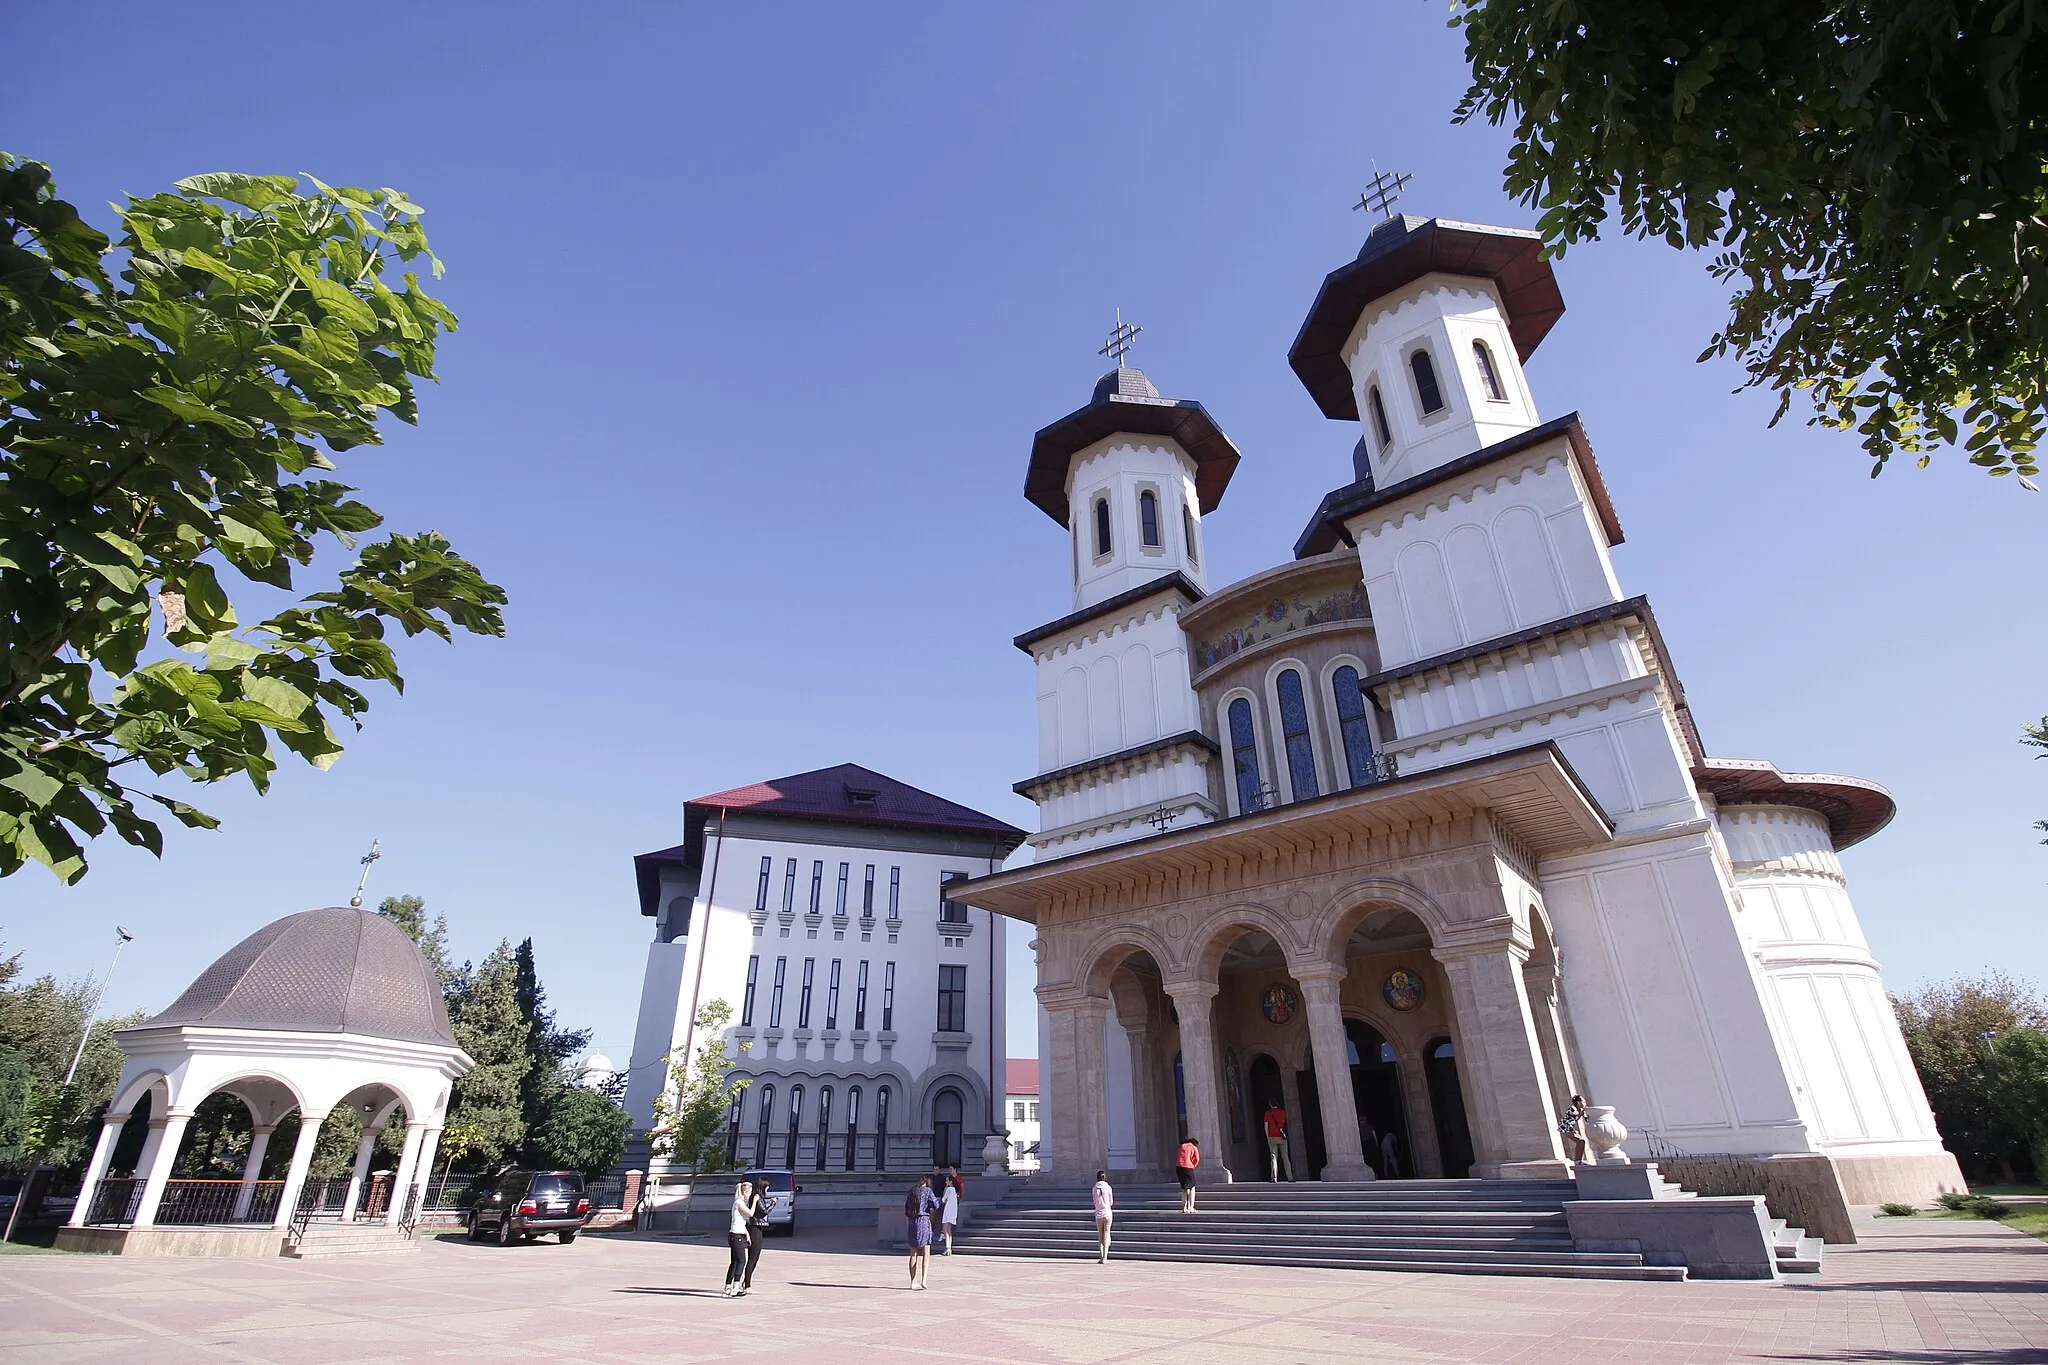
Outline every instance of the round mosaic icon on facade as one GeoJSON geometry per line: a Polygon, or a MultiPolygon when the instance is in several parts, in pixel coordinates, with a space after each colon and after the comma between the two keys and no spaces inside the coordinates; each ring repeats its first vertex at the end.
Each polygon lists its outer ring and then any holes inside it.
{"type": "Polygon", "coordinates": [[[1383,984],[1382,991],[1383,998],[1392,1009],[1402,1012],[1412,1011],[1422,1004],[1426,995],[1425,983],[1418,975],[1404,968],[1398,968],[1389,973],[1383,984]]]}
{"type": "Polygon", "coordinates": [[[1298,1008],[1298,999],[1292,989],[1283,984],[1274,984],[1265,991],[1261,1000],[1260,1008],[1264,1017],[1273,1024],[1284,1024],[1290,1022],[1298,1008]]]}

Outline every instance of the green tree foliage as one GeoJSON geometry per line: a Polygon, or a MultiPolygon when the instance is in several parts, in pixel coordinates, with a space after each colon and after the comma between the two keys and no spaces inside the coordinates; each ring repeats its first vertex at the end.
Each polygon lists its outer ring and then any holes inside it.
{"type": "MultiPolygon", "coordinates": [[[[1968,1174],[2011,1180],[2015,1166],[2028,1163],[2031,1134],[2013,1120],[2012,1111],[1993,1069],[1999,1041],[2016,1031],[2048,1030],[2048,1006],[2035,990],[2000,973],[1990,972],[1977,979],[1957,979],[1928,986],[1914,996],[1893,1001],[1901,1027],[1945,1143],[1968,1174]]],[[[2010,1070],[2020,1067],[2017,1052],[2002,1065],[2010,1070]]]]}
{"type": "Polygon", "coordinates": [[[300,186],[294,177],[206,174],[117,209],[121,235],[112,243],[55,195],[48,167],[0,154],[0,877],[34,860],[71,882],[87,871],[82,842],[107,830],[160,854],[162,832],[135,804],[147,797],[188,826],[213,827],[215,820],[169,795],[127,787],[137,768],[205,784],[240,774],[265,791],[276,764],[273,741],[323,769],[342,752],[334,722],[357,724],[370,703],[358,682],[403,683],[385,632],[501,635],[504,594],[433,531],[356,543],[383,520],[333,477],[337,456],[379,440],[381,419],[416,420],[415,379],[431,379],[436,340],[456,319],[421,287],[413,262],[439,270],[413,204],[397,191],[300,186]],[[310,565],[323,536],[357,555],[331,584],[244,628],[223,579],[293,594],[295,569],[310,565]]]}
{"type": "Polygon", "coordinates": [[[1992,1110],[2021,1140],[2039,1179],[2048,1178],[2048,1169],[2041,1164],[2040,1154],[2048,1143],[2048,1030],[2036,1027],[2020,1027],[2002,1033],[1989,1043],[1986,1071],[1992,1110]]]}
{"type": "Polygon", "coordinates": [[[99,1118],[109,1103],[122,1066],[122,1059],[112,1031],[142,1022],[141,1012],[99,1021],[94,1026],[72,1087],[66,1091],[62,1085],[88,1014],[99,992],[92,980],[61,984],[47,974],[18,986],[19,957],[0,959],[0,1170],[18,1171],[31,1162],[38,1137],[46,1146],[42,1160],[66,1168],[82,1168],[97,1137],[99,1118]]]}
{"type": "MultiPolygon", "coordinates": [[[[724,1133],[729,1113],[751,1081],[730,1077],[739,1059],[730,1052],[725,1030],[732,1017],[732,1007],[721,998],[701,1006],[694,1027],[700,1040],[694,1059],[670,1058],[670,1082],[656,1102],[652,1137],[654,1150],[698,1174],[718,1172],[728,1168],[724,1133]]],[[[741,1040],[737,1049],[747,1051],[751,1044],[741,1040]]]]}
{"type": "Polygon", "coordinates": [[[1804,390],[1820,424],[1859,431],[1875,475],[1896,451],[1919,454],[1962,439],[1970,461],[1994,474],[2033,474],[2048,407],[2048,11],[2036,4],[1916,0],[1723,0],[1715,5],[1646,4],[1636,0],[1460,0],[1451,22],[1462,28],[1474,81],[1456,116],[1515,124],[1506,188],[1541,211],[1540,229],[1554,252],[1596,237],[1614,209],[1628,234],[1713,251],[1712,272],[1735,286],[1730,319],[1702,356],[1733,355],[1780,399],[1776,420],[1804,390]]]}
{"type": "Polygon", "coordinates": [[[558,1029],[538,976],[531,937],[526,939],[515,949],[516,995],[525,1030],[526,1050],[532,1063],[521,1086],[521,1114],[529,1133],[537,1134],[573,1077],[569,1064],[588,1046],[590,1031],[558,1029]]]}
{"type": "Polygon", "coordinates": [[[631,1123],[628,1112],[602,1094],[574,1084],[559,1092],[534,1136],[532,1146],[542,1164],[553,1168],[578,1170],[593,1180],[611,1170],[624,1154],[631,1123]]]}
{"type": "MultiPolygon", "coordinates": [[[[2025,726],[2022,744],[2045,751],[2034,755],[2035,758],[2048,758],[2048,717],[2044,717],[2040,724],[2025,726]]],[[[2035,822],[2035,829],[2048,834],[2048,820],[2035,822]]],[[[2041,842],[2048,845],[2048,838],[2044,838],[2041,842]]]]}
{"type": "Polygon", "coordinates": [[[432,968],[445,993],[453,974],[447,950],[447,925],[445,916],[437,915],[430,926],[426,918],[426,903],[423,898],[413,895],[386,897],[378,906],[377,914],[397,924],[412,939],[432,968]]]}
{"type": "Polygon", "coordinates": [[[478,965],[459,968],[447,996],[453,1033],[477,1065],[455,1085],[448,1115],[468,1122],[481,1136],[475,1151],[486,1164],[519,1152],[528,1134],[522,1103],[522,1087],[533,1066],[526,1019],[520,1010],[517,967],[510,942],[502,942],[478,965]]]}

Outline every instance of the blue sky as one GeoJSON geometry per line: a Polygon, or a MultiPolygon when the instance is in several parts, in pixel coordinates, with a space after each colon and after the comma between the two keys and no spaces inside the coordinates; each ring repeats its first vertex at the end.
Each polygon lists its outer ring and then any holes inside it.
{"type": "MultiPolygon", "coordinates": [[[[365,847],[384,841],[371,892],[424,894],[464,956],[531,934],[555,1005],[624,1064],[648,929],[636,911],[630,857],[678,840],[682,800],[756,779],[855,760],[1028,827],[1034,810],[1009,790],[1035,763],[1031,670],[1009,638],[1069,609],[1065,535],[1020,495],[1031,432],[1086,400],[1115,308],[1146,328],[1134,357],[1168,395],[1201,399],[1246,454],[1207,539],[1217,585],[1282,561],[1321,493],[1347,480],[1353,430],[1320,419],[1283,357],[1322,276],[1353,255],[1369,223],[1348,209],[1372,165],[1414,172],[1405,210],[1519,226],[1534,216],[1501,194],[1502,134],[1449,123],[1466,76],[1441,5],[420,6],[348,16],[304,6],[25,5],[0,22],[15,61],[0,95],[7,150],[51,162],[64,193],[104,227],[108,201],[202,171],[311,172],[332,183],[400,186],[422,205],[463,330],[449,339],[420,423],[342,464],[395,530],[441,529],[510,591],[508,639],[405,647],[406,695],[385,694],[331,773],[287,765],[267,800],[224,786],[193,798],[226,820],[222,833],[171,835],[163,862],[108,841],[77,888],[30,869],[0,884],[0,942],[62,977],[100,970],[117,920],[136,930],[108,1004],[158,1009],[229,943],[280,913],[345,901],[365,847]]],[[[1582,412],[1628,536],[1616,559],[1626,589],[1651,596],[1710,752],[1881,780],[1899,797],[1897,821],[1846,859],[1862,919],[1894,990],[1987,965],[2048,979],[2043,910],[2048,774],[2016,741],[2048,707],[2048,655],[2036,605],[2047,502],[1944,457],[1871,480],[1853,438],[1768,419],[1729,363],[1694,364],[1724,304],[1699,257],[1614,241],[1574,250],[1557,268],[1570,310],[1529,365],[1543,415],[1582,412]]],[[[1013,1051],[1030,1047],[1028,962],[1013,951],[1013,1051]]]]}

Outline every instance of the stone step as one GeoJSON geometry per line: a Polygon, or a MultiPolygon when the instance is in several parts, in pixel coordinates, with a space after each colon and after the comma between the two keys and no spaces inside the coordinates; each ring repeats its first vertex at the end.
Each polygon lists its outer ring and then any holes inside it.
{"type": "MultiPolygon", "coordinates": [[[[1683,1267],[1646,1266],[1636,1257],[1607,1258],[1573,1253],[1573,1260],[1536,1260],[1510,1254],[1496,1254],[1477,1259],[1448,1259],[1422,1254],[1408,1256],[1386,1253],[1347,1256],[1327,1253],[1321,1248],[1291,1247],[1286,1253],[1257,1258],[1238,1250],[1214,1251],[1192,1246],[1172,1249],[1132,1248],[1127,1252],[1120,1246],[1113,1247],[1112,1259],[1148,1261],[1275,1265],[1414,1273],[1485,1274],[1627,1280],[1683,1281],[1688,1275],[1683,1267]]],[[[955,1242],[958,1254],[1001,1255],[1049,1259],[1092,1260],[1095,1255],[1092,1245],[1068,1247],[1031,1243],[1015,1248],[999,1248],[955,1242]]]]}
{"type": "Polygon", "coordinates": [[[1772,1219],[1771,1226],[1774,1259],[1780,1273],[1817,1273],[1821,1270],[1824,1244],[1822,1239],[1806,1235],[1803,1228],[1789,1226],[1786,1219],[1772,1219]]]}
{"type": "Polygon", "coordinates": [[[295,1242],[287,1242],[284,1255],[301,1259],[334,1256],[417,1252],[420,1244],[403,1228],[371,1224],[338,1225],[334,1224],[314,1224],[295,1242]]]}
{"type": "MultiPolygon", "coordinates": [[[[1200,1226],[1221,1228],[1284,1231],[1294,1235],[1316,1235],[1326,1232],[1385,1230],[1394,1227],[1426,1227],[1494,1232],[1520,1230],[1561,1230],[1569,1224],[1563,1211],[1502,1213],[1419,1213],[1391,1210],[1377,1213],[1287,1214],[1250,1213],[1239,1215],[1205,1212],[1185,1215],[1177,1210],[1134,1212],[1118,1208],[1115,1221],[1120,1228],[1167,1227],[1179,1229],[1200,1226]]],[[[970,1212],[967,1224],[977,1229],[1030,1227],[1048,1229],[1093,1225],[1087,1210],[1019,1211],[1000,1208],[970,1212]]]]}
{"type": "MultiPolygon", "coordinates": [[[[1284,1260],[1303,1250],[1316,1254],[1349,1255],[1367,1253],[1441,1253],[1446,1259],[1466,1259],[1505,1254],[1512,1258],[1574,1256],[1579,1255],[1570,1239],[1474,1241],[1425,1237],[1333,1239],[1304,1242],[1283,1238],[1119,1234],[1114,1246],[1169,1251],[1192,1248],[1215,1251],[1236,1250],[1284,1260]]],[[[1062,1238],[1004,1236],[978,1234],[970,1240],[975,1249],[1034,1245],[1087,1250],[1095,1245],[1091,1235],[1062,1238]]],[[[1640,1257],[1632,1253],[1592,1253],[1610,1263],[1639,1263],[1640,1257]]],[[[956,1238],[956,1247],[968,1243],[956,1238]]]]}

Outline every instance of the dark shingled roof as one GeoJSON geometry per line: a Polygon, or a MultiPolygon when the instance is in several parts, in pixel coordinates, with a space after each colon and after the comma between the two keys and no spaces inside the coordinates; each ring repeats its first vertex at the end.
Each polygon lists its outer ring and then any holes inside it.
{"type": "Polygon", "coordinates": [[[1343,420],[1359,419],[1351,375],[1340,354],[1364,310],[1373,302],[1432,272],[1491,279],[1499,293],[1519,357],[1525,361],[1566,309],[1550,265],[1541,255],[1542,238],[1534,232],[1401,214],[1376,226],[1354,261],[1328,274],[1289,352],[1289,362],[1326,417],[1343,420]]]}
{"type": "Polygon", "coordinates": [[[1241,456],[1238,450],[1198,402],[1162,398],[1141,371],[1122,366],[1099,379],[1090,403],[1036,432],[1025,483],[1026,498],[1064,527],[1068,524],[1067,481],[1071,459],[1076,453],[1113,434],[1150,435],[1174,440],[1196,463],[1195,481],[1200,509],[1205,514],[1217,507],[1241,456]]]}
{"type": "Polygon", "coordinates": [[[289,915],[257,930],[215,961],[166,1009],[146,1024],[353,1034],[454,1047],[436,975],[410,937],[394,923],[372,912],[337,906],[289,915]]]}
{"type": "Polygon", "coordinates": [[[1815,811],[1827,820],[1836,850],[1846,848],[1880,831],[1892,818],[1897,808],[1888,791],[1874,781],[1834,774],[1783,773],[1768,761],[1710,758],[1692,771],[1698,789],[1713,796],[1721,807],[1744,805],[1784,805],[1815,811]]]}

